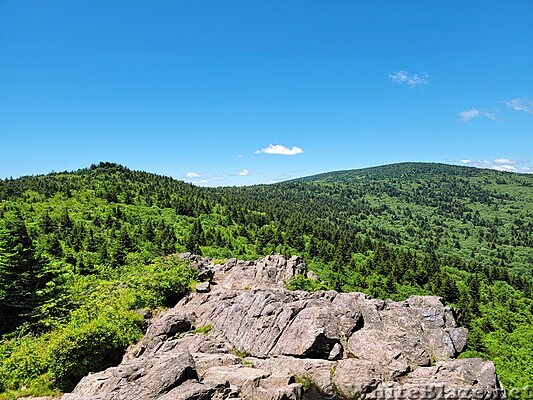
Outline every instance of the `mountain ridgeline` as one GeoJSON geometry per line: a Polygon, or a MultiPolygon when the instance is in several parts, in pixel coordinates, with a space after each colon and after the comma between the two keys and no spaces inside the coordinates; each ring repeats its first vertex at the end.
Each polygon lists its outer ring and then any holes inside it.
{"type": "Polygon", "coordinates": [[[333,289],[343,292],[358,291],[383,299],[403,300],[411,295],[437,295],[460,309],[460,322],[471,330],[465,355],[493,359],[503,384],[508,387],[521,387],[533,381],[533,176],[441,164],[404,163],[358,170],[333,172],[275,184],[244,187],[200,188],[168,177],[132,170],[113,163],[101,163],[84,170],[0,180],[0,336],[0,390],[9,399],[23,386],[39,394],[71,389],[85,373],[116,364],[127,345],[139,339],[144,325],[134,310],[173,305],[195,278],[183,263],[169,255],[183,250],[220,259],[235,257],[250,260],[273,253],[302,256],[319,281],[297,276],[289,284],[289,288],[306,290],[333,289]],[[78,363],[59,363],[69,350],[78,363]],[[83,348],[85,337],[92,337],[92,349],[83,348]]]}

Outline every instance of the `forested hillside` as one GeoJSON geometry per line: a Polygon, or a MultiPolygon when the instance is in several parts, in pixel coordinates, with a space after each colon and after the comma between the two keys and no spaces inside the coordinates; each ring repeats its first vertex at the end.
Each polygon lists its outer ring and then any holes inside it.
{"type": "Polygon", "coordinates": [[[305,178],[299,181],[338,189],[339,193],[335,198],[341,215],[354,224],[354,228],[375,238],[407,248],[459,256],[465,260],[476,260],[485,264],[501,265],[532,277],[533,217],[533,178],[529,175],[513,174],[488,170],[439,164],[406,163],[366,169],[336,172],[305,178]]]}
{"type": "Polygon", "coordinates": [[[462,322],[471,329],[467,355],[477,355],[494,360],[503,383],[509,387],[523,386],[533,380],[533,176],[437,164],[399,164],[361,170],[334,172],[277,184],[226,188],[200,188],[166,177],[135,171],[107,162],[78,171],[0,180],[0,336],[0,390],[13,397],[25,385],[28,392],[43,393],[69,389],[87,372],[114,364],[124,348],[139,337],[144,326],[138,310],[171,305],[194,281],[196,273],[170,255],[185,250],[217,258],[241,257],[250,260],[273,252],[302,255],[321,279],[321,284],[302,277],[293,280],[290,287],[310,290],[329,288],[345,291],[361,291],[380,298],[402,299],[412,294],[436,294],[460,308],[462,322]],[[67,363],[67,353],[74,356],[67,363]]]}

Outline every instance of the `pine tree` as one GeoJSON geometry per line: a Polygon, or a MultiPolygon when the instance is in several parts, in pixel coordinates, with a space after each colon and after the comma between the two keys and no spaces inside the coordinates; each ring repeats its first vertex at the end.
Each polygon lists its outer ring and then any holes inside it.
{"type": "Polygon", "coordinates": [[[199,219],[195,219],[191,232],[186,243],[186,247],[187,251],[198,255],[202,255],[200,245],[203,245],[205,241],[205,237],[200,220],[199,219]]]}
{"type": "Polygon", "coordinates": [[[34,246],[19,211],[5,221],[5,225],[0,231],[0,334],[16,328],[27,316],[30,311],[39,305],[40,300],[36,292],[45,285],[45,279],[43,266],[36,257],[34,246]]]}

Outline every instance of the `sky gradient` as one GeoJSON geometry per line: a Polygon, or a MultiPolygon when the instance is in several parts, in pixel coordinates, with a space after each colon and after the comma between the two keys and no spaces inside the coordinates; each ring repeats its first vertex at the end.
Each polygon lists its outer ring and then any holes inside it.
{"type": "Polygon", "coordinates": [[[104,160],[205,185],[236,185],[273,182],[327,171],[357,168],[406,161],[444,162],[533,173],[533,2],[529,0],[452,2],[446,1],[339,1],[335,0],[157,1],[0,0],[0,178],[83,168],[104,160]]]}

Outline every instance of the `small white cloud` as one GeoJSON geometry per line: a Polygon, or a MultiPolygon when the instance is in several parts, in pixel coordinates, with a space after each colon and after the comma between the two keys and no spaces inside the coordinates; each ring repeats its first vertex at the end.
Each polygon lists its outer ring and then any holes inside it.
{"type": "Polygon", "coordinates": [[[488,160],[488,159],[472,161],[468,160],[459,160],[459,162],[463,164],[467,164],[470,166],[508,172],[529,173],[533,173],[533,169],[528,165],[529,163],[525,161],[520,161],[501,157],[503,158],[497,158],[493,160],[488,160]],[[470,161],[467,163],[464,161],[470,161]]]}
{"type": "Polygon", "coordinates": [[[185,175],[186,177],[191,179],[201,177],[201,174],[200,174],[196,172],[187,172],[185,175]]]}
{"type": "Polygon", "coordinates": [[[240,176],[247,176],[249,175],[249,171],[246,169],[242,169],[241,171],[237,172],[237,175],[240,176]]]}
{"type": "Polygon", "coordinates": [[[523,111],[528,113],[533,114],[533,101],[531,101],[524,97],[525,98],[517,98],[509,100],[504,102],[506,105],[514,110],[519,111],[523,111]]]}
{"type": "Polygon", "coordinates": [[[470,109],[472,110],[463,111],[458,114],[461,121],[466,122],[471,119],[479,116],[479,110],[475,109],[470,109]]]}
{"type": "Polygon", "coordinates": [[[429,81],[429,76],[425,73],[422,75],[415,74],[411,74],[406,71],[398,71],[388,75],[390,79],[393,83],[402,84],[406,84],[411,87],[426,85],[429,81]]]}
{"type": "Polygon", "coordinates": [[[489,166],[493,165],[493,161],[491,160],[478,160],[475,164],[475,166],[485,167],[489,167],[489,166]]]}
{"type": "Polygon", "coordinates": [[[494,160],[494,163],[499,164],[505,164],[512,165],[517,164],[517,161],[511,160],[507,158],[498,158],[494,160]]]}
{"type": "Polygon", "coordinates": [[[486,111],[475,108],[471,108],[473,109],[463,111],[459,113],[458,112],[459,120],[463,122],[467,122],[472,119],[482,116],[489,119],[493,121],[496,121],[497,119],[495,115],[486,111]]]}
{"type": "Polygon", "coordinates": [[[244,158],[244,155],[240,154],[236,157],[240,158],[244,158]]]}
{"type": "Polygon", "coordinates": [[[280,144],[274,145],[270,144],[269,146],[260,150],[257,150],[253,153],[257,154],[264,153],[268,154],[285,155],[290,156],[303,153],[305,151],[301,148],[296,146],[289,147],[286,147],[280,144]]]}
{"type": "Polygon", "coordinates": [[[207,184],[208,182],[208,180],[204,179],[200,179],[202,180],[196,180],[191,182],[194,184],[199,184],[197,185],[207,184]]]}
{"type": "Polygon", "coordinates": [[[224,177],[218,176],[211,178],[214,180],[224,180],[224,177]]]}
{"type": "Polygon", "coordinates": [[[517,172],[517,168],[516,168],[511,165],[507,165],[503,164],[504,165],[500,165],[492,166],[491,169],[496,170],[510,172],[517,172]]]}

